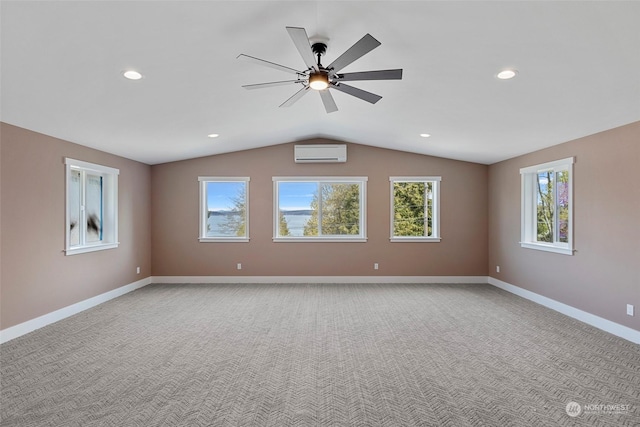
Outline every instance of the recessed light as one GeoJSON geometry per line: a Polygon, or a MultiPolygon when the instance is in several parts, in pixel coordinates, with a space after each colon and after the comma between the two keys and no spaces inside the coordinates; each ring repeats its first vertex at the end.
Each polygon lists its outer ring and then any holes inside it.
{"type": "Polygon", "coordinates": [[[138,80],[142,78],[143,77],[142,74],[134,70],[128,70],[124,72],[123,71],[123,76],[128,79],[133,80],[138,80]]]}
{"type": "Polygon", "coordinates": [[[497,78],[502,80],[506,80],[514,78],[517,74],[517,70],[511,69],[507,69],[500,71],[496,76],[497,78]]]}
{"type": "Polygon", "coordinates": [[[431,136],[430,134],[426,133],[421,133],[419,136],[423,138],[427,138],[431,136]]]}
{"type": "Polygon", "coordinates": [[[208,135],[206,136],[210,138],[215,138],[219,137],[219,134],[213,133],[208,135]]]}

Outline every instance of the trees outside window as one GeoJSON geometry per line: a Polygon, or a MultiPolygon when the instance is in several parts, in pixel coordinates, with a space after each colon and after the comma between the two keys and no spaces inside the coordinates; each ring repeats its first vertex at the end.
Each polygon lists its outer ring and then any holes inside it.
{"type": "Polygon", "coordinates": [[[562,170],[555,172],[552,170],[537,172],[536,187],[537,194],[536,219],[536,234],[538,242],[552,243],[557,242],[568,243],[569,214],[568,185],[568,178],[569,174],[567,170],[562,170]]]}
{"type": "Polygon", "coordinates": [[[561,253],[569,255],[573,255],[573,242],[572,211],[573,207],[572,192],[572,173],[574,158],[570,158],[542,164],[520,169],[522,186],[521,195],[522,216],[521,223],[521,247],[561,253]]]}
{"type": "Polygon", "coordinates": [[[439,226],[439,197],[440,177],[390,177],[391,189],[391,241],[440,241],[439,226]]]}

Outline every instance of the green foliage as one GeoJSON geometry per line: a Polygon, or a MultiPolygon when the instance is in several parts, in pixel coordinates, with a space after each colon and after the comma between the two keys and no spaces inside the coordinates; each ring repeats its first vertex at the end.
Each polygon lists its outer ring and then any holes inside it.
{"type": "Polygon", "coordinates": [[[358,235],[360,231],[359,229],[360,217],[360,188],[358,184],[344,184],[322,183],[320,186],[320,200],[317,193],[314,196],[310,205],[312,212],[311,216],[305,225],[303,234],[306,236],[351,235],[358,235]],[[318,221],[319,217],[321,218],[320,227],[318,221]]]}
{"type": "Polygon", "coordinates": [[[394,218],[393,227],[394,236],[430,236],[432,233],[432,210],[428,196],[431,194],[431,183],[419,182],[394,182],[394,218]]]}
{"type": "Polygon", "coordinates": [[[288,224],[284,215],[283,211],[279,210],[279,236],[290,236],[290,232],[288,228],[288,224]]]}

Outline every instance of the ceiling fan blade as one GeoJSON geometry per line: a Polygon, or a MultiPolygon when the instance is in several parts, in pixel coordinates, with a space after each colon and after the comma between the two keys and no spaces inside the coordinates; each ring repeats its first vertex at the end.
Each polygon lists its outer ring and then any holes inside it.
{"type": "Polygon", "coordinates": [[[257,84],[243,85],[242,87],[249,90],[255,89],[259,89],[269,87],[280,86],[292,84],[297,83],[304,83],[304,81],[302,80],[290,80],[286,81],[280,81],[264,83],[257,84]]]}
{"type": "Polygon", "coordinates": [[[296,102],[303,96],[307,93],[309,92],[309,86],[305,86],[297,92],[278,107],[288,107],[292,105],[296,102]]]}
{"type": "Polygon", "coordinates": [[[286,27],[289,34],[297,49],[301,55],[307,67],[316,71],[318,70],[318,66],[315,58],[306,32],[304,28],[296,27],[286,27]]]}
{"type": "Polygon", "coordinates": [[[363,90],[358,88],[341,83],[335,84],[330,87],[332,88],[348,94],[354,96],[370,103],[374,104],[379,101],[382,97],[378,95],[363,90]]]}
{"type": "Polygon", "coordinates": [[[338,110],[337,106],[333,97],[328,89],[319,91],[320,95],[326,111],[328,113],[334,112],[338,110]]]}
{"type": "Polygon", "coordinates": [[[241,54],[236,58],[239,59],[244,60],[248,62],[251,62],[256,64],[265,66],[279,70],[295,74],[302,74],[304,73],[295,69],[278,64],[268,61],[253,57],[248,55],[241,54]]]}
{"type": "Polygon", "coordinates": [[[348,49],[328,66],[325,68],[332,70],[333,73],[337,72],[382,44],[368,33],[365,36],[348,49]]]}
{"type": "Polygon", "coordinates": [[[339,81],[352,81],[375,80],[398,80],[402,79],[403,69],[393,69],[391,70],[381,70],[361,72],[346,73],[340,74],[335,74],[335,78],[339,81]]]}

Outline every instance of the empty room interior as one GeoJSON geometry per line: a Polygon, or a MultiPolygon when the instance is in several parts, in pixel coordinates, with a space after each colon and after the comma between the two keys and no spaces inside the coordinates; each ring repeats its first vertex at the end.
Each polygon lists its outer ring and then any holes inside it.
{"type": "Polygon", "coordinates": [[[1,1],[0,216],[0,426],[640,426],[640,68],[640,2],[625,1],[299,1],[102,1],[1,1]]]}

